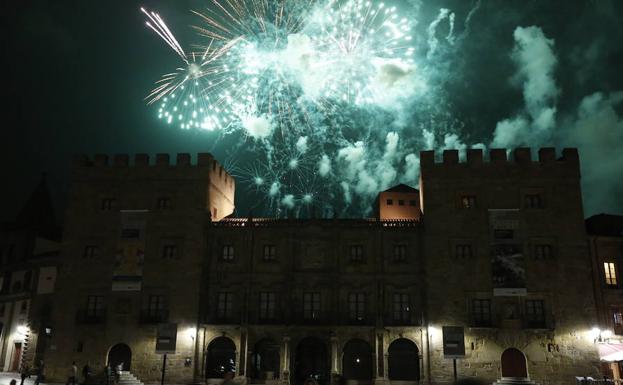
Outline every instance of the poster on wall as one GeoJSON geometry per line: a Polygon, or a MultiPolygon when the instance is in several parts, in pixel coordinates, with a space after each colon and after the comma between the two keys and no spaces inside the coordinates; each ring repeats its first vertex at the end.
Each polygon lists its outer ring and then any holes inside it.
{"type": "Polygon", "coordinates": [[[145,226],[147,210],[128,210],[126,211],[121,211],[121,221],[118,245],[115,257],[115,264],[113,272],[112,291],[140,291],[142,287],[143,268],[145,247],[145,226]]]}
{"type": "Polygon", "coordinates": [[[492,280],[495,296],[523,296],[527,294],[525,276],[525,263],[522,243],[519,237],[520,227],[519,210],[515,209],[505,209],[501,210],[489,210],[489,215],[490,237],[491,243],[490,247],[491,253],[492,280]]]}

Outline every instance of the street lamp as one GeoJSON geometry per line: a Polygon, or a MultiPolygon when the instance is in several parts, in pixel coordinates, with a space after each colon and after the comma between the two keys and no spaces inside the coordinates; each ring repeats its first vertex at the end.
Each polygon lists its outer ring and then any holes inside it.
{"type": "Polygon", "coordinates": [[[612,331],[610,330],[602,330],[597,327],[595,327],[591,330],[590,334],[593,339],[594,343],[601,342],[599,343],[607,342],[612,336],[612,331]]]}

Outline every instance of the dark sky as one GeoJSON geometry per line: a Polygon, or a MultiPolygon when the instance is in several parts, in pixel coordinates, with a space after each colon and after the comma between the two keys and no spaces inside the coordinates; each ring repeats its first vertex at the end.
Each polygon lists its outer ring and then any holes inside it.
{"type": "MultiPolygon", "coordinates": [[[[176,30],[177,37],[184,42],[191,41],[189,25],[196,21],[189,11],[206,5],[200,1],[94,1],[32,0],[1,2],[3,34],[3,130],[1,171],[4,181],[0,219],[10,219],[38,182],[41,173],[46,172],[56,206],[61,210],[68,187],[68,174],[72,154],[186,152],[213,152],[218,158],[227,156],[226,141],[216,145],[207,134],[161,126],[143,99],[160,75],[178,64],[176,59],[146,27],[138,7],[143,6],[158,10],[176,30]]],[[[513,116],[522,108],[522,93],[512,79],[517,70],[511,57],[514,45],[513,32],[518,26],[538,26],[547,37],[555,41],[554,51],[558,61],[554,75],[560,91],[556,99],[558,125],[571,127],[566,131],[560,131],[552,138],[554,146],[578,145],[595,164],[583,165],[584,173],[603,168],[602,160],[608,161],[606,180],[623,180],[623,158],[589,154],[607,151],[623,152],[623,106],[613,95],[623,90],[623,2],[617,1],[483,1],[470,24],[470,34],[446,62],[454,74],[442,83],[451,115],[462,122],[458,135],[469,143],[490,143],[496,123],[513,116]],[[597,92],[614,99],[593,118],[582,115],[582,99],[597,92]],[[603,148],[578,127],[591,122],[606,127],[607,133],[596,130],[594,135],[606,135],[610,138],[603,148]]],[[[423,1],[419,25],[424,29],[435,17],[440,7],[447,7],[456,13],[458,33],[474,1],[423,1]]],[[[623,181],[606,186],[584,185],[585,194],[599,188],[619,197],[588,203],[587,214],[603,211],[623,212],[623,181]]],[[[605,177],[597,175],[596,183],[605,177]]]]}

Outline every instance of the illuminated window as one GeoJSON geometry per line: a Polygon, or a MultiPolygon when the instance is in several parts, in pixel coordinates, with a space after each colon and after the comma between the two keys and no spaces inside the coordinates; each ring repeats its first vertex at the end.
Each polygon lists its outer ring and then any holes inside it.
{"type": "Polygon", "coordinates": [[[234,259],[234,246],[232,245],[224,245],[222,249],[222,252],[221,257],[223,261],[227,261],[232,262],[234,259]]]}
{"type": "Polygon", "coordinates": [[[455,254],[456,258],[471,258],[472,256],[472,249],[471,245],[467,244],[457,244],[455,247],[455,254]]]}
{"type": "Polygon", "coordinates": [[[161,210],[167,209],[170,208],[171,203],[171,199],[167,197],[162,197],[157,199],[157,208],[161,210]]]}
{"type": "Polygon", "coordinates": [[[263,252],[263,260],[266,261],[274,261],[276,258],[276,245],[264,245],[263,252]]]}
{"type": "Polygon", "coordinates": [[[393,199],[387,199],[386,202],[387,205],[393,205],[393,199]]]}
{"type": "Polygon", "coordinates": [[[479,327],[487,327],[491,326],[491,301],[488,299],[472,299],[471,304],[471,315],[472,321],[474,326],[479,327]]]}
{"type": "Polygon", "coordinates": [[[611,262],[604,262],[604,266],[605,282],[607,286],[617,286],[617,278],[616,274],[615,263],[611,262]]]}
{"type": "Polygon", "coordinates": [[[544,300],[527,300],[525,306],[526,304],[526,316],[527,326],[530,328],[545,328],[545,321],[544,300]]]}
{"type": "Polygon", "coordinates": [[[259,318],[262,320],[273,320],[277,317],[275,317],[276,300],[276,296],[274,292],[259,292],[260,307],[260,311],[259,318]]]}
{"type": "Polygon", "coordinates": [[[363,246],[361,245],[351,245],[350,248],[350,260],[351,262],[360,263],[364,261],[364,257],[363,246]]]}
{"type": "Polygon", "coordinates": [[[405,202],[404,200],[398,200],[398,205],[400,206],[404,206],[405,202]]]}
{"type": "Polygon", "coordinates": [[[394,245],[393,248],[393,261],[396,263],[402,263],[406,262],[407,256],[407,249],[406,245],[394,245]]]}
{"type": "Polygon", "coordinates": [[[177,246],[172,244],[167,244],[169,245],[164,245],[162,249],[162,258],[171,259],[173,259],[177,257],[177,246]]]}
{"type": "Polygon", "coordinates": [[[321,300],[320,293],[316,292],[312,292],[308,293],[303,293],[303,318],[306,320],[315,320],[319,319],[320,314],[320,310],[321,300]]]}
{"type": "Polygon", "coordinates": [[[524,197],[524,207],[526,208],[537,209],[544,208],[544,200],[541,194],[526,194],[524,197]]]}
{"type": "Polygon", "coordinates": [[[540,244],[534,246],[534,258],[538,260],[544,260],[551,259],[553,254],[552,253],[552,246],[547,244],[540,244]]]}
{"type": "Polygon", "coordinates": [[[399,323],[410,323],[410,299],[408,294],[404,293],[394,293],[392,300],[392,307],[393,321],[399,323]]]}
{"type": "Polygon", "coordinates": [[[461,196],[461,208],[466,209],[472,209],[476,207],[476,196],[472,195],[463,195],[465,196],[461,196]]]}
{"type": "Polygon", "coordinates": [[[365,317],[365,293],[349,293],[348,299],[349,319],[350,321],[359,322],[363,321],[365,317]]]}
{"type": "Polygon", "coordinates": [[[233,293],[229,292],[221,292],[217,294],[217,318],[224,320],[228,320],[232,319],[233,315],[233,293]]]}
{"type": "Polygon", "coordinates": [[[86,245],[83,251],[83,258],[93,258],[97,257],[98,253],[98,249],[97,246],[92,245],[88,245],[87,247],[86,245]]]}
{"type": "Polygon", "coordinates": [[[97,296],[91,295],[87,297],[86,317],[102,317],[104,310],[104,296],[97,296]]]}
{"type": "Polygon", "coordinates": [[[100,205],[101,210],[107,211],[112,210],[113,206],[114,206],[115,200],[112,198],[103,198],[101,201],[101,207],[100,205]]]}

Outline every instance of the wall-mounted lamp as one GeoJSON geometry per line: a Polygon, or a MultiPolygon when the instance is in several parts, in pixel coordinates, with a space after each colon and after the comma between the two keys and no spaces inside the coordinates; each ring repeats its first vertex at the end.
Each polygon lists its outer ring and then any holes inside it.
{"type": "Polygon", "coordinates": [[[189,327],[187,331],[190,338],[194,341],[197,331],[198,330],[194,327],[189,327]]]}
{"type": "Polygon", "coordinates": [[[27,334],[29,330],[28,326],[24,325],[18,325],[17,328],[17,332],[20,334],[25,335],[27,334]]]}

